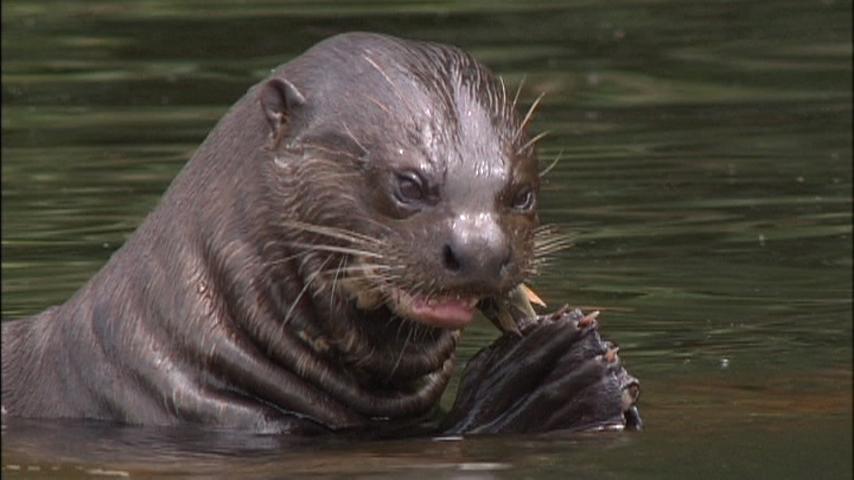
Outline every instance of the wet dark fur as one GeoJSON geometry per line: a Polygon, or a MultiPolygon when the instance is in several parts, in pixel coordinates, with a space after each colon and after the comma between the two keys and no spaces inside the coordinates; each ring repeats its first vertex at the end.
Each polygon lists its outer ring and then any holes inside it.
{"type": "Polygon", "coordinates": [[[273,124],[262,108],[270,83],[256,84],[221,120],[169,188],[156,209],[105,266],[67,302],[28,319],[2,324],[2,400],[7,416],[109,419],[129,423],[167,425],[194,422],[230,428],[299,433],[369,427],[380,419],[416,419],[435,406],[451,375],[458,332],[433,328],[398,318],[385,306],[357,310],[351,289],[374,289],[381,298],[383,286],[393,285],[424,295],[462,294],[499,295],[536,271],[537,221],[535,211],[519,214],[504,208],[520,184],[538,188],[537,164],[528,134],[502,84],[467,54],[455,48],[368,34],[348,34],[327,40],[274,72],[270,78],[287,80],[305,104],[288,105],[280,124],[273,124]],[[483,207],[495,212],[491,226],[511,248],[500,275],[459,278],[442,267],[441,247],[456,228],[481,228],[454,223],[454,213],[483,207]],[[428,171],[442,190],[439,201],[414,213],[391,201],[395,170],[417,168],[428,171]],[[344,288],[346,277],[368,282],[344,288]],[[329,231],[307,228],[304,224],[330,227],[329,231]],[[376,264],[370,275],[362,267],[376,264]]]}

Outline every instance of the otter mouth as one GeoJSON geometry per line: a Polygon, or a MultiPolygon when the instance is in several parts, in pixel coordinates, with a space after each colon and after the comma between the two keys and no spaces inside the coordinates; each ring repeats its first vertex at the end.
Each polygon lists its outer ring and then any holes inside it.
{"type": "Polygon", "coordinates": [[[466,295],[441,295],[427,296],[410,294],[399,288],[394,288],[389,297],[388,307],[399,316],[433,327],[448,329],[460,329],[467,326],[473,321],[477,305],[480,300],[478,296],[466,295]]]}
{"type": "Polygon", "coordinates": [[[469,325],[473,320],[479,303],[484,297],[480,295],[469,294],[437,293],[428,295],[409,292],[400,287],[386,284],[380,286],[367,284],[363,281],[352,279],[346,279],[341,282],[345,288],[355,300],[358,308],[364,310],[373,310],[385,305],[393,315],[428,326],[445,329],[460,329],[469,325]]]}
{"type": "Polygon", "coordinates": [[[374,310],[384,306],[395,316],[424,325],[437,328],[459,330],[472,323],[481,301],[490,295],[485,292],[480,294],[470,291],[457,291],[449,290],[427,293],[417,293],[382,279],[382,275],[376,271],[374,266],[367,266],[365,262],[355,262],[346,276],[338,281],[338,285],[354,299],[357,307],[362,310],[374,310]]]}

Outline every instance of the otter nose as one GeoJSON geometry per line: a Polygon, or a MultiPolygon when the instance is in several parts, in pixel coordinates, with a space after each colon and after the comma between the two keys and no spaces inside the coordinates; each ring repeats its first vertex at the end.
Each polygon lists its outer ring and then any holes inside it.
{"type": "Polygon", "coordinates": [[[445,269],[456,277],[459,281],[476,287],[490,289],[496,288],[500,284],[510,262],[511,250],[505,235],[499,226],[490,218],[480,218],[469,220],[462,218],[455,222],[448,240],[442,248],[442,261],[445,269]]]}

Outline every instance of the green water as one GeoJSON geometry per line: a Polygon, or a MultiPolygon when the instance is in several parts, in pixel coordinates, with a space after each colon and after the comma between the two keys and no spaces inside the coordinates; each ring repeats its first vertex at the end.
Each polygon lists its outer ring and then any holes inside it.
{"type": "MultiPolygon", "coordinates": [[[[653,1],[297,3],[151,0],[135,2],[4,2],[2,42],[2,320],[23,317],[65,300],[107,260],[156,202],[166,186],[227,107],[265,73],[326,36],[346,30],[367,30],[458,44],[476,55],[515,86],[526,76],[522,96],[525,106],[542,91],[548,92],[534,128],[553,131],[539,150],[545,165],[562,151],[562,159],[548,176],[542,198],[542,217],[576,236],[576,242],[534,286],[547,301],[602,309],[603,333],[620,344],[623,362],[642,382],[641,408],[648,426],[643,433],[490,437],[451,442],[431,441],[302,443],[274,437],[31,421],[3,427],[3,478],[83,478],[88,477],[229,478],[332,477],[343,474],[367,478],[693,478],[852,478],[852,4],[844,1],[653,1]]],[[[485,320],[466,332],[461,350],[464,360],[497,336],[485,320]]]]}

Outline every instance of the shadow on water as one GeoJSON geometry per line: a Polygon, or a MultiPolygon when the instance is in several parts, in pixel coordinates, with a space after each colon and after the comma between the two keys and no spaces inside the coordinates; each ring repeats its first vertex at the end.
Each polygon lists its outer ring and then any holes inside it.
{"type": "MultiPolygon", "coordinates": [[[[150,0],[139,2],[3,2],[2,318],[6,322],[64,301],[102,265],[150,210],[173,177],[223,112],[265,73],[326,36],[346,30],[369,30],[457,44],[475,54],[514,86],[526,78],[521,94],[526,105],[543,90],[548,93],[533,127],[553,132],[539,145],[544,167],[560,154],[561,160],[547,177],[541,200],[542,219],[559,225],[576,240],[533,285],[547,301],[601,309],[604,335],[620,343],[622,360],[643,383],[641,406],[648,428],[643,433],[485,437],[441,442],[428,439],[377,442],[309,441],[191,429],[155,429],[72,422],[13,421],[3,426],[3,478],[157,477],[162,478],[401,477],[468,478],[658,478],[850,478],[852,474],[852,126],[851,3],[834,0],[722,2],[616,1],[297,3],[150,0]]],[[[484,321],[467,330],[459,354],[464,361],[497,336],[484,321]]]]}

